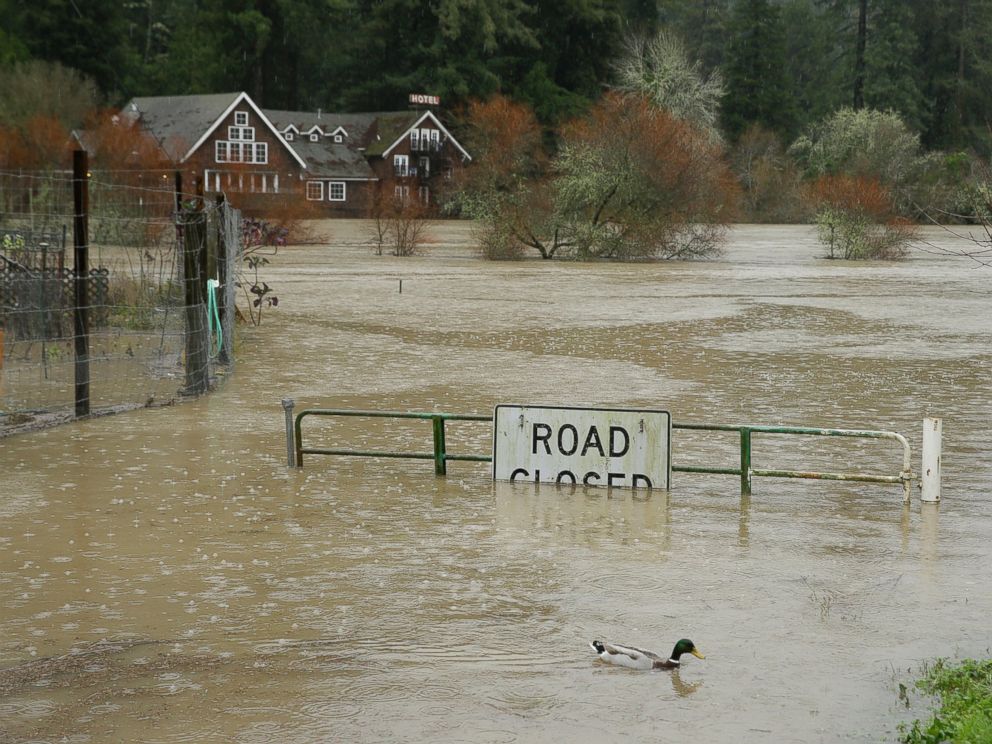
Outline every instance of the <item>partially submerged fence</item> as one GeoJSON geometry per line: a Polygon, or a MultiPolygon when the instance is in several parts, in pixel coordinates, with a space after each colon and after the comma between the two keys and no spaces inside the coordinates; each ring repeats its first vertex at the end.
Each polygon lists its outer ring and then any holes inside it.
{"type": "MultiPolygon", "coordinates": [[[[673,463],[672,472],[733,475],[739,477],[741,495],[751,494],[753,477],[817,479],[875,483],[902,484],[904,501],[909,501],[911,486],[915,479],[912,469],[910,445],[903,435],[888,431],[747,425],[721,425],[673,423],[672,430],[724,432],[736,432],[739,437],[739,467],[681,466],[673,463]],[[901,471],[887,474],[758,468],[751,467],[754,434],[891,440],[899,444],[902,451],[901,471]]],[[[492,455],[454,454],[447,451],[445,422],[454,421],[492,422],[492,416],[433,412],[397,412],[341,409],[305,409],[294,415],[295,402],[287,399],[282,402],[286,417],[287,462],[302,468],[304,455],[320,455],[374,457],[433,460],[436,475],[446,475],[448,461],[492,462],[492,455]],[[355,418],[369,418],[431,421],[433,452],[406,452],[391,450],[363,450],[341,447],[317,447],[304,445],[302,423],[306,418],[355,418]]],[[[933,500],[939,500],[939,487],[933,500]]]]}
{"type": "Polygon", "coordinates": [[[242,234],[240,214],[224,204],[204,203],[192,187],[185,193],[176,174],[157,171],[90,171],[76,163],[76,171],[34,172],[0,172],[0,431],[41,416],[64,417],[173,402],[184,395],[201,393],[233,359],[234,281],[241,256],[242,234]],[[220,287],[207,289],[208,278],[217,281],[220,287]]]}

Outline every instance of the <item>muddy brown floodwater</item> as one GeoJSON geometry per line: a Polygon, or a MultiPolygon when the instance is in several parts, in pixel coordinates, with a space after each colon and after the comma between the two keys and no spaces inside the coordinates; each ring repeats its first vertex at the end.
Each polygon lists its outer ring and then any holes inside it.
{"type": "MultiPolygon", "coordinates": [[[[359,245],[359,224],[330,223],[331,244],[282,250],[265,277],[281,300],[256,331],[243,333],[237,372],[218,392],[192,403],[81,422],[0,440],[0,740],[42,742],[590,742],[651,740],[809,742],[893,740],[898,723],[926,713],[922,700],[905,709],[897,690],[934,657],[987,656],[992,642],[992,593],[989,588],[992,464],[992,270],[963,259],[917,251],[902,264],[826,262],[809,228],[739,226],[719,261],[649,264],[488,263],[473,256],[467,224],[443,226],[428,256],[404,259],[375,256],[359,245]],[[493,484],[483,464],[452,463],[446,479],[435,478],[430,462],[309,457],[302,471],[286,468],[281,397],[299,406],[489,413],[497,402],[666,408],[677,422],[778,424],[890,429],[908,436],[918,470],[923,416],[944,418],[943,503],[902,505],[900,487],[756,478],[752,498],[741,500],[736,477],[675,473],[671,493],[493,484]],[[668,651],[680,636],[693,639],[707,659],[690,658],[678,672],[644,673],[603,665],[586,645],[596,637],[668,651]]],[[[754,467],[898,472],[901,452],[894,444],[767,436],[754,439],[754,467]]],[[[344,420],[306,429],[311,442],[430,451],[429,425],[344,420]]],[[[735,465],[734,441],[675,433],[674,464],[735,465]]],[[[483,454],[489,445],[485,425],[450,425],[449,450],[483,454]]],[[[936,229],[927,234],[946,248],[963,247],[936,229]]]]}

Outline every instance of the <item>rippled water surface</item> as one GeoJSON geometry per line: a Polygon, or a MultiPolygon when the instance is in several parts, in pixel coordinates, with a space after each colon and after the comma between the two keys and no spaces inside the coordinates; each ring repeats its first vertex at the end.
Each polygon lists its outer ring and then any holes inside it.
{"type": "MultiPolygon", "coordinates": [[[[86,421],[0,441],[0,741],[270,742],[497,742],[654,740],[816,742],[893,740],[898,723],[925,713],[921,700],[906,710],[897,691],[934,657],[986,656],[992,643],[992,594],[989,590],[992,390],[992,272],[963,259],[920,252],[898,264],[827,262],[805,227],[739,227],[720,261],[653,265],[488,263],[472,257],[464,224],[438,228],[432,253],[411,260],[376,257],[356,245],[355,223],[330,224],[334,244],[281,251],[267,277],[281,299],[259,330],[244,334],[237,373],[218,392],[190,404],[86,421]],[[890,429],[909,437],[917,470],[923,416],[944,418],[943,504],[903,507],[900,487],[759,479],[749,500],[741,498],[736,477],[675,473],[671,493],[494,484],[484,464],[452,463],[447,479],[435,479],[430,462],[309,457],[303,470],[287,469],[280,398],[294,398],[298,406],[489,413],[497,402],[667,408],[677,422],[778,424],[890,429]],[[604,666],[586,645],[596,637],[667,651],[685,635],[707,655],[675,672],[644,673],[604,666]]],[[[768,436],[754,438],[754,467],[898,472],[902,453],[893,444],[768,436]]],[[[429,424],[344,420],[306,430],[313,443],[430,451],[429,424]]],[[[733,467],[738,452],[732,438],[675,432],[674,464],[733,467]]],[[[450,450],[484,455],[490,443],[485,424],[449,424],[450,450]]]]}

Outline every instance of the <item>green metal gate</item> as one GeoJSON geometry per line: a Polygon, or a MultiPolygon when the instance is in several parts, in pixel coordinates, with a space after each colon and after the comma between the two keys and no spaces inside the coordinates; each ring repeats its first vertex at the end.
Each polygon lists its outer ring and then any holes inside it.
{"type": "MultiPolygon", "coordinates": [[[[730,468],[673,465],[672,472],[734,475],[739,477],[741,495],[751,494],[753,477],[792,478],[902,484],[905,502],[910,500],[910,486],[914,479],[911,466],[911,451],[908,441],[900,434],[888,431],[752,425],[721,425],[672,423],[673,430],[737,432],[739,436],[739,466],[730,468]],[[753,439],[756,434],[812,436],[894,440],[902,446],[902,470],[897,474],[845,473],[756,468],[751,467],[753,439]]],[[[492,455],[453,454],[446,451],[445,422],[465,421],[492,422],[492,415],[459,414],[423,412],[400,412],[342,409],[303,409],[293,417],[294,401],[284,400],[283,404],[286,414],[288,462],[302,468],[304,455],[323,455],[433,460],[436,475],[447,475],[447,461],[492,462],[492,455]],[[303,443],[303,420],[311,417],[354,417],[422,420],[431,422],[433,445],[433,452],[408,452],[307,447],[303,443]]]]}

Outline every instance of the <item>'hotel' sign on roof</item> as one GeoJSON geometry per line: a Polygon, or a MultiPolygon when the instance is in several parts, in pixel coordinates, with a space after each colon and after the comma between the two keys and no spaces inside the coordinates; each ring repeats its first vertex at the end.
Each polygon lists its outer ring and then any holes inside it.
{"type": "Polygon", "coordinates": [[[415,93],[411,93],[409,96],[409,104],[421,105],[440,106],[440,100],[439,96],[415,93]]]}

